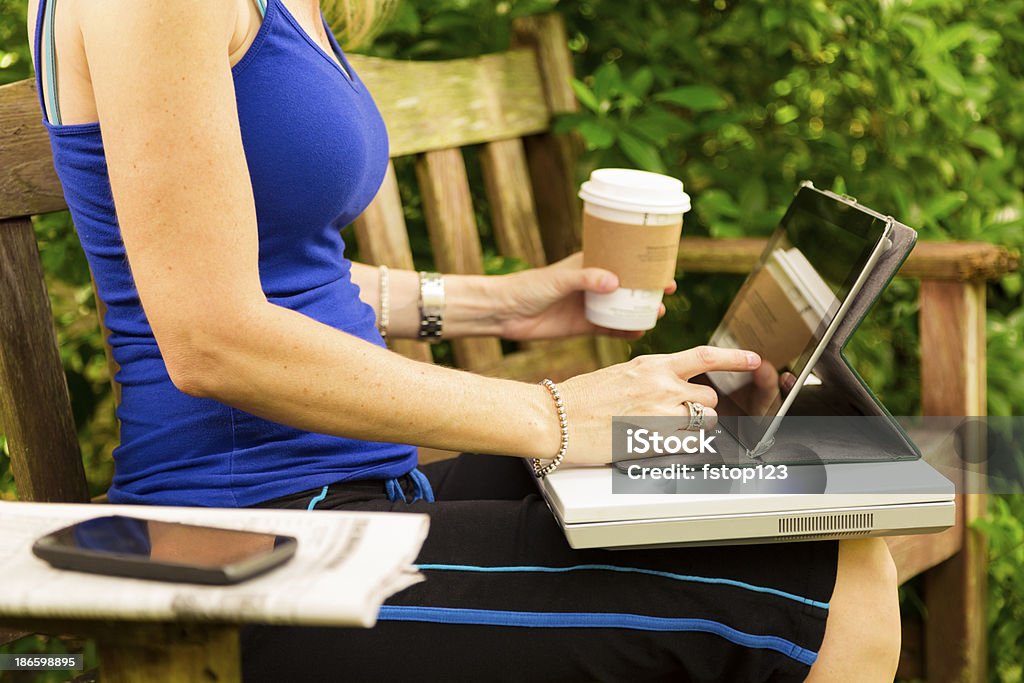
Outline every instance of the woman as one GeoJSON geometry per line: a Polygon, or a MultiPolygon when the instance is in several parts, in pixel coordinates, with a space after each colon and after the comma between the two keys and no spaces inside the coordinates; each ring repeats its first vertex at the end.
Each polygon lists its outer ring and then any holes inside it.
{"type": "Polygon", "coordinates": [[[122,390],[122,438],[110,500],[127,503],[413,511],[431,514],[431,531],[419,558],[428,580],[391,598],[372,631],[252,627],[242,637],[246,679],[296,681],[333,676],[436,680],[891,680],[900,645],[892,560],[880,541],[650,551],[580,552],[570,550],[517,459],[470,455],[416,469],[415,445],[579,463],[605,460],[612,415],[688,415],[687,402],[704,404],[712,419],[715,394],[686,380],[708,370],[753,371],[761,362],[753,353],[707,348],[637,359],[548,387],[488,378],[408,360],[385,349],[377,326],[383,297],[391,336],[500,334],[513,339],[540,339],[597,331],[582,318],[582,292],[614,290],[614,274],[581,266],[578,256],[535,271],[499,277],[445,276],[443,320],[421,320],[417,274],[392,271],[384,295],[378,270],[345,260],[338,229],[358,215],[374,196],[387,162],[387,133],[370,96],[325,26],[315,0],[60,0],[30,0],[30,21],[43,110],[62,184],[103,298],[122,390]],[[565,441],[554,399],[559,389],[568,423],[565,441]]]}

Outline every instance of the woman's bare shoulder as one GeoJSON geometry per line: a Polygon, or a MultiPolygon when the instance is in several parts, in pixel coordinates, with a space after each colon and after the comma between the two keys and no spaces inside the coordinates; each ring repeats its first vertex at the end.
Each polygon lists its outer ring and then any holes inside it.
{"type": "MultiPolygon", "coordinates": [[[[101,35],[117,35],[118,41],[126,48],[141,41],[153,40],[153,32],[124,30],[130,23],[133,27],[158,29],[168,15],[190,16],[198,24],[216,27],[229,54],[239,52],[251,38],[252,26],[260,24],[253,0],[177,0],[170,2],[161,0],[61,0],[59,16],[55,23],[58,33],[57,38],[63,42],[73,41],[66,48],[84,47],[82,43],[84,30],[101,35]]],[[[35,46],[34,38],[41,0],[28,0],[27,23],[30,51],[34,58],[35,46]]],[[[185,31],[174,37],[176,45],[187,46],[190,39],[208,39],[211,33],[207,31],[185,31]]]]}
{"type": "MultiPolygon", "coordinates": [[[[96,120],[97,116],[93,85],[95,64],[112,62],[98,58],[100,53],[116,52],[124,59],[150,51],[144,49],[155,41],[164,47],[161,58],[179,59],[183,54],[194,51],[218,50],[234,62],[234,52],[244,53],[243,45],[247,48],[254,9],[250,13],[250,0],[93,0],[61,0],[53,23],[57,55],[57,79],[60,84],[60,110],[63,123],[83,123],[96,120]]],[[[34,61],[36,25],[41,3],[48,0],[28,0],[28,34],[34,61]]],[[[49,77],[47,64],[41,64],[44,79],[49,77]]]]}

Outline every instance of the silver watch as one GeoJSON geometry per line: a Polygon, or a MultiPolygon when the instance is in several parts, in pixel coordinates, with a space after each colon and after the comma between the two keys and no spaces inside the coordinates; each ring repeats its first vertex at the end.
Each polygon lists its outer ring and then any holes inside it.
{"type": "Polygon", "coordinates": [[[443,316],[445,305],[445,294],[443,277],[440,273],[419,271],[420,293],[419,300],[420,322],[418,334],[419,339],[434,343],[440,342],[442,336],[443,316]]]}

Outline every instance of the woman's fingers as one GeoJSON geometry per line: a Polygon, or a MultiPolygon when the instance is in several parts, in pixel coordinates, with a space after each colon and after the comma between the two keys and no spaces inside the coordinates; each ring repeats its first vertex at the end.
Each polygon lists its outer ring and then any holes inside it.
{"type": "Polygon", "coordinates": [[[787,371],[782,373],[779,378],[779,386],[784,393],[789,393],[796,384],[797,378],[793,373],[787,371]]]}
{"type": "Polygon", "coordinates": [[[681,389],[678,395],[680,403],[687,400],[697,402],[712,408],[717,407],[719,398],[717,393],[712,387],[699,384],[693,384],[686,382],[680,380],[681,389]]]}
{"type": "Polygon", "coordinates": [[[682,379],[689,379],[700,374],[713,371],[731,371],[735,372],[752,371],[760,366],[761,360],[757,354],[749,351],[708,346],[702,346],[668,355],[669,362],[673,371],[682,379]]]}

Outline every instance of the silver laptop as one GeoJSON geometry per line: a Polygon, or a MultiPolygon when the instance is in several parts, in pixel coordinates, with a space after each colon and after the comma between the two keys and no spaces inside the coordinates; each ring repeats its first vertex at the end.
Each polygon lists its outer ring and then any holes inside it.
{"type": "Polygon", "coordinates": [[[790,482],[803,475],[820,477],[820,467],[824,467],[828,483],[824,493],[773,493],[771,482],[731,483],[731,492],[687,492],[687,481],[664,480],[664,493],[613,493],[613,477],[626,478],[627,472],[612,466],[563,466],[539,482],[540,489],[573,548],[620,548],[761,543],[936,532],[951,526],[955,521],[954,485],[921,459],[892,462],[853,463],[789,466],[790,482]]]}

